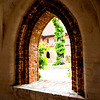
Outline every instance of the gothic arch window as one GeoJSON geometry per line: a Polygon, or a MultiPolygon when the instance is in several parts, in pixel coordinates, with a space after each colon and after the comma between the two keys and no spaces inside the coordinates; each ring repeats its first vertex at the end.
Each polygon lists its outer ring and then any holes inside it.
{"type": "Polygon", "coordinates": [[[47,52],[46,57],[49,58],[50,58],[50,54],[51,53],[47,52]]]}
{"type": "Polygon", "coordinates": [[[70,11],[66,8],[64,4],[63,4],[57,0],[36,0],[34,4],[29,8],[26,14],[23,19],[22,23],[20,27],[19,32],[16,43],[16,84],[21,84],[30,83],[36,80],[38,80],[39,73],[38,72],[38,46],[39,40],[43,30],[49,21],[55,16],[59,17],[61,19],[65,26],[68,32],[71,44],[71,56],[72,74],[72,89],[82,96],[84,96],[84,80],[83,61],[83,50],[81,33],[80,32],[76,18],[74,17],[70,11]],[[41,23],[41,19],[45,20],[46,20],[41,23]],[[34,67],[34,70],[29,70],[33,68],[34,67]],[[45,19],[45,16],[49,18],[47,18],[45,19]],[[35,63],[35,64],[33,67],[33,63],[35,63]],[[34,73],[35,72],[37,73],[34,73]],[[33,78],[34,77],[36,78],[33,78]]]}
{"type": "Polygon", "coordinates": [[[49,43],[49,39],[47,39],[47,43],[49,43]]]}

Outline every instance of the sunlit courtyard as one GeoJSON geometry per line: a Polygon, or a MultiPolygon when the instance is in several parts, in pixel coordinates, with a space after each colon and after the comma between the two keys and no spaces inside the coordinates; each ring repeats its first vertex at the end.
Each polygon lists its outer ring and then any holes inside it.
{"type": "Polygon", "coordinates": [[[76,94],[78,93],[75,93],[72,89],[72,82],[71,77],[73,76],[69,75],[71,72],[71,65],[69,62],[68,64],[55,66],[50,66],[52,65],[45,66],[45,68],[43,69],[39,69],[39,71],[42,77],[37,81],[33,82],[33,83],[20,86],[19,88],[25,88],[30,90],[42,92],[49,93],[57,95],[59,95],[73,97],[81,98],[82,97],[76,94]]]}

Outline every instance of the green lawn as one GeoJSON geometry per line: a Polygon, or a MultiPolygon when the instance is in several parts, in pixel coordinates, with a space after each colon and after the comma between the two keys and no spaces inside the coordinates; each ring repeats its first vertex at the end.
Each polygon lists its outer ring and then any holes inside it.
{"type": "Polygon", "coordinates": [[[60,65],[55,66],[51,65],[50,64],[44,67],[44,69],[53,68],[71,68],[71,64],[69,62],[68,64],[60,65]]]}

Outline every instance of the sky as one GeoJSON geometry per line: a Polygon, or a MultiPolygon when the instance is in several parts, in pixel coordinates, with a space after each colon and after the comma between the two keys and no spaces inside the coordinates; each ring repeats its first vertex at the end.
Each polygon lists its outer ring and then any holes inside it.
{"type": "MultiPolygon", "coordinates": [[[[55,29],[53,25],[52,20],[51,20],[44,29],[42,35],[52,35],[55,31],[55,29]]],[[[67,33],[67,31],[64,25],[60,19],[60,25],[63,26],[64,32],[65,33],[67,33]]]]}

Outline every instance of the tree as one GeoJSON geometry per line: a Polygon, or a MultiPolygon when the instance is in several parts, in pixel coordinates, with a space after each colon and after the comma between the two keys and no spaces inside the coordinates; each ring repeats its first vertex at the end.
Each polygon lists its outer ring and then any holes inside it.
{"type": "Polygon", "coordinates": [[[65,52],[65,44],[64,46],[65,42],[65,37],[63,36],[65,36],[63,28],[64,27],[60,25],[60,19],[59,19],[55,17],[52,19],[52,22],[55,28],[55,33],[54,31],[56,42],[55,41],[56,46],[55,44],[55,50],[57,55],[56,60],[56,62],[54,62],[54,66],[55,65],[63,64],[64,62],[62,60],[63,57],[65,52]]]}

